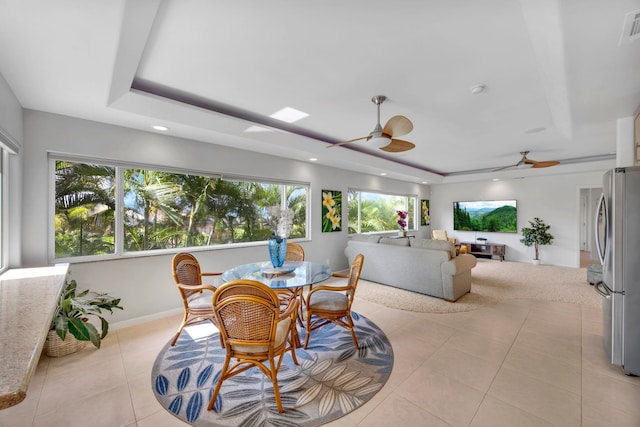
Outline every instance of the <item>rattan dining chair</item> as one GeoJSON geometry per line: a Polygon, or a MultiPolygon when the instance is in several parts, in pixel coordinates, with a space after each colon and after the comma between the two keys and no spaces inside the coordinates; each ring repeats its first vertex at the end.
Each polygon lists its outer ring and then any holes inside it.
{"type": "Polygon", "coordinates": [[[307,293],[305,301],[306,307],[306,313],[305,317],[306,327],[306,335],[304,347],[306,349],[308,345],[310,337],[312,331],[317,329],[330,323],[334,323],[348,329],[351,333],[355,347],[359,348],[352,317],[351,316],[351,308],[365,257],[361,254],[357,254],[352,262],[348,276],[343,274],[334,274],[333,277],[347,278],[347,284],[343,286],[335,286],[325,285],[315,286],[307,293]]]}
{"type": "Polygon", "coordinates": [[[217,326],[211,301],[213,294],[216,290],[215,286],[202,283],[204,277],[217,277],[223,273],[203,273],[197,260],[191,253],[177,253],[172,260],[172,266],[173,276],[182,299],[184,310],[183,319],[178,331],[171,342],[171,346],[174,346],[183,330],[186,326],[208,320],[217,326]]]}
{"type": "Polygon", "coordinates": [[[257,281],[240,279],[228,282],[220,286],[213,296],[214,310],[226,356],[207,410],[212,410],[224,381],[256,366],[270,379],[273,384],[278,411],[283,412],[277,378],[278,373],[286,352],[290,350],[293,361],[297,365],[294,342],[295,318],[298,306],[298,299],[291,299],[286,309],[281,311],[279,299],[275,292],[268,286],[257,281]]]}
{"type": "MultiPolygon", "coordinates": [[[[304,261],[304,250],[300,244],[291,242],[287,242],[287,252],[284,258],[285,261],[304,261]]],[[[280,304],[284,305],[288,305],[291,298],[296,298],[300,290],[294,289],[283,288],[281,289],[274,289],[275,292],[280,300],[280,304]]],[[[300,326],[302,326],[302,312],[299,316],[300,322],[300,326]]]]}
{"type": "Polygon", "coordinates": [[[304,250],[300,244],[292,242],[287,242],[287,248],[285,257],[285,261],[304,261],[305,257],[304,250]]]}
{"type": "MultiPolygon", "coordinates": [[[[285,261],[302,262],[305,256],[303,247],[300,244],[292,242],[287,242],[287,246],[285,258],[285,261]]],[[[289,300],[297,296],[297,291],[292,289],[283,288],[281,289],[274,289],[280,300],[282,304],[287,305],[289,300]]]]}

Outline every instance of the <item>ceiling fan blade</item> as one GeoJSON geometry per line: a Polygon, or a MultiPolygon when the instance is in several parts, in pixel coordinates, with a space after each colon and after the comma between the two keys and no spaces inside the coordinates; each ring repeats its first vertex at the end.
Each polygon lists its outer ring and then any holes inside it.
{"type": "Polygon", "coordinates": [[[340,142],[338,143],[332,144],[326,147],[327,148],[331,148],[341,146],[346,144],[364,139],[366,139],[370,137],[370,135],[366,135],[368,136],[365,136],[349,140],[340,142]]]}
{"type": "Polygon", "coordinates": [[[528,164],[533,165],[540,162],[537,162],[533,160],[531,160],[525,157],[525,158],[522,159],[520,163],[528,164]]]}
{"type": "Polygon", "coordinates": [[[395,153],[407,151],[413,149],[416,145],[407,141],[396,139],[392,139],[389,144],[380,148],[380,150],[387,152],[395,153]]]}
{"type": "Polygon", "coordinates": [[[558,161],[539,161],[534,163],[531,168],[542,168],[554,166],[560,164],[560,162],[558,161]]]}
{"type": "Polygon", "coordinates": [[[409,119],[404,116],[396,115],[389,119],[389,120],[385,125],[383,129],[383,133],[395,137],[405,135],[413,130],[413,124],[409,119]]]}

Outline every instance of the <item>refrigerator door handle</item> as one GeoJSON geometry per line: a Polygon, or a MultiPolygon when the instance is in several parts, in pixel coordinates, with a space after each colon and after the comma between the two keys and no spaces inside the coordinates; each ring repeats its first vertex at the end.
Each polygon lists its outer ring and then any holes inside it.
{"type": "Polygon", "coordinates": [[[607,287],[606,287],[602,281],[598,281],[594,286],[595,291],[602,296],[606,298],[610,298],[611,294],[611,293],[607,287]]]}
{"type": "Polygon", "coordinates": [[[605,234],[603,242],[605,242],[606,246],[606,236],[608,224],[608,218],[606,210],[606,202],[605,195],[606,194],[602,193],[599,199],[597,204],[594,223],[595,225],[595,239],[596,251],[601,264],[604,265],[605,261],[605,248],[600,245],[601,240],[599,223],[602,215],[602,219],[605,223],[603,228],[605,234]]]}

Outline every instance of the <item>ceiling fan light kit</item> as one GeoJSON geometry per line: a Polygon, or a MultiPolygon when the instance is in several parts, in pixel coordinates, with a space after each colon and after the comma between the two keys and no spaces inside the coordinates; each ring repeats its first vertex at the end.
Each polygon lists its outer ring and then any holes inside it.
{"type": "Polygon", "coordinates": [[[388,145],[389,145],[391,139],[388,137],[380,135],[381,136],[375,136],[371,137],[368,141],[368,145],[372,147],[378,148],[380,149],[388,145]]]}
{"type": "Polygon", "coordinates": [[[386,96],[382,95],[375,95],[371,100],[377,107],[377,123],[374,129],[369,135],[345,141],[330,145],[329,148],[340,146],[350,143],[366,139],[368,146],[376,148],[386,152],[393,153],[403,152],[415,148],[415,144],[407,141],[396,139],[395,137],[407,134],[413,130],[413,125],[409,119],[401,115],[394,116],[382,127],[380,123],[380,105],[386,100],[386,96]]]}

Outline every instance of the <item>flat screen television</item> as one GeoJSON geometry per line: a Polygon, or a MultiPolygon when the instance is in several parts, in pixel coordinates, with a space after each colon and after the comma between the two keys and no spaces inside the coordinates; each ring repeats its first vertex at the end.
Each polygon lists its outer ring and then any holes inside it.
{"type": "Polygon", "coordinates": [[[516,200],[498,200],[494,201],[457,201],[453,203],[454,230],[465,231],[500,232],[513,233],[517,233],[517,204],[516,200]]]}

